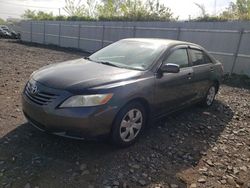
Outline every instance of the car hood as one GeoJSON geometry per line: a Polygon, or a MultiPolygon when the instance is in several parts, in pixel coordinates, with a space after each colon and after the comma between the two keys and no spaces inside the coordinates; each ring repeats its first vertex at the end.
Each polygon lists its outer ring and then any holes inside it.
{"type": "Polygon", "coordinates": [[[81,59],[73,60],[55,64],[49,65],[42,68],[32,74],[32,79],[42,84],[52,88],[69,90],[70,91],[80,91],[84,89],[96,87],[110,84],[138,77],[143,73],[140,71],[127,69],[114,67],[86,60],[82,58],[81,59]]]}

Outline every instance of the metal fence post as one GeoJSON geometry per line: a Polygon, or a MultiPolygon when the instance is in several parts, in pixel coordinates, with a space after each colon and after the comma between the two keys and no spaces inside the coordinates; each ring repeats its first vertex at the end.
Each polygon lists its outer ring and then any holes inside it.
{"type": "Polygon", "coordinates": [[[59,23],[59,27],[58,40],[58,46],[61,46],[61,23],[59,23]]]}
{"type": "Polygon", "coordinates": [[[43,44],[47,43],[46,42],[46,25],[45,20],[43,26],[44,26],[43,37],[43,44]]]}
{"type": "Polygon", "coordinates": [[[181,39],[180,38],[181,31],[181,27],[178,27],[177,36],[177,40],[181,39]]]}
{"type": "Polygon", "coordinates": [[[81,24],[79,22],[78,29],[78,41],[77,46],[79,50],[80,48],[80,44],[81,36],[80,38],[81,32],[81,24]]]}
{"type": "Polygon", "coordinates": [[[30,39],[32,43],[33,41],[33,35],[32,37],[33,33],[32,35],[33,31],[33,27],[32,29],[33,25],[33,22],[31,20],[30,25],[30,39]]]}
{"type": "Polygon", "coordinates": [[[133,26],[133,36],[135,39],[136,35],[136,26],[133,26]]]}
{"type": "Polygon", "coordinates": [[[102,49],[104,47],[104,43],[105,31],[105,25],[103,25],[102,30],[102,49]]]}
{"type": "Polygon", "coordinates": [[[236,51],[234,55],[233,63],[232,68],[230,73],[230,77],[231,76],[234,70],[236,63],[240,47],[243,34],[244,34],[244,28],[240,30],[239,35],[239,39],[237,45],[236,51]]]}

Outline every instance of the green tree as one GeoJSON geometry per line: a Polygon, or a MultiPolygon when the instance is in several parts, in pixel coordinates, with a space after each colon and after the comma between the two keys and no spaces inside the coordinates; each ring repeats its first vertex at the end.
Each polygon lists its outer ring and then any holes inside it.
{"type": "Polygon", "coordinates": [[[250,19],[250,0],[237,0],[236,3],[236,10],[238,15],[237,15],[240,20],[250,19]]]}
{"type": "Polygon", "coordinates": [[[238,16],[237,15],[237,10],[236,6],[232,1],[229,6],[230,7],[225,8],[227,9],[223,11],[223,12],[218,16],[227,20],[236,20],[238,16]]]}
{"type": "Polygon", "coordinates": [[[124,20],[128,20],[141,21],[139,20],[147,21],[160,20],[164,21],[171,20],[175,20],[178,18],[173,18],[173,14],[170,9],[163,4],[160,3],[159,0],[155,1],[151,0],[148,0],[145,2],[141,0],[117,0],[119,1],[111,0],[103,0],[101,5],[99,5],[98,9],[98,13],[99,19],[113,19],[124,20]]]}
{"type": "Polygon", "coordinates": [[[74,21],[89,20],[104,20],[139,21],[163,21],[176,20],[178,19],[173,17],[173,14],[169,8],[159,2],[159,0],[154,1],[154,0],[102,0],[101,3],[97,4],[100,1],[96,0],[84,0],[82,3],[82,0],[65,0],[66,4],[64,9],[68,14],[68,16],[55,16],[54,17],[52,13],[48,13],[41,11],[38,12],[30,10],[26,10],[22,17],[25,19],[38,20],[70,20],[74,21]]]}
{"type": "Polygon", "coordinates": [[[25,12],[22,16],[22,18],[30,20],[53,20],[54,18],[53,14],[52,12],[48,13],[41,11],[35,12],[37,11],[31,10],[27,9],[29,10],[25,10],[25,12]]]}
{"type": "Polygon", "coordinates": [[[128,0],[123,3],[121,8],[122,14],[124,17],[130,20],[139,20],[146,19],[148,12],[145,4],[141,3],[143,2],[139,0],[138,1],[134,0],[128,0]]]}
{"type": "Polygon", "coordinates": [[[42,11],[38,11],[40,12],[37,12],[36,16],[36,20],[53,20],[54,18],[53,13],[52,12],[48,13],[42,11]]]}
{"type": "Polygon", "coordinates": [[[25,19],[31,19],[31,20],[35,19],[36,15],[36,12],[33,10],[27,9],[21,17],[25,19]]]}
{"type": "Polygon", "coordinates": [[[122,16],[121,14],[121,10],[120,10],[123,5],[121,2],[119,3],[114,0],[103,0],[101,6],[100,4],[97,8],[97,12],[99,13],[97,13],[99,17],[103,17],[109,19],[111,19],[113,17],[117,17],[122,16]]]}
{"type": "Polygon", "coordinates": [[[147,9],[149,13],[149,15],[152,19],[161,20],[171,20],[175,19],[173,17],[173,13],[172,13],[170,8],[166,7],[165,5],[160,3],[159,0],[155,1],[151,0],[149,0],[147,4],[145,5],[147,5],[147,9]]]}
{"type": "Polygon", "coordinates": [[[231,2],[228,8],[220,14],[220,18],[221,17],[228,20],[250,20],[250,0],[238,0],[234,3],[235,2],[231,2]]]}

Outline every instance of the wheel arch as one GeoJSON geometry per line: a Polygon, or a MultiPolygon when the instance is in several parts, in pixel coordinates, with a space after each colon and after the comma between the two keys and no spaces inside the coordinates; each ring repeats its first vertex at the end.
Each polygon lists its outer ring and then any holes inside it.
{"type": "Polygon", "coordinates": [[[213,80],[213,84],[215,85],[216,89],[216,93],[218,93],[220,85],[220,82],[217,80],[213,80]]]}
{"type": "Polygon", "coordinates": [[[124,103],[121,107],[116,114],[114,119],[112,123],[112,128],[113,126],[113,125],[118,115],[124,107],[130,104],[131,103],[135,102],[139,102],[144,107],[146,112],[147,121],[147,123],[150,118],[151,110],[151,108],[149,102],[145,98],[141,97],[137,97],[133,98],[124,103]]]}
{"type": "Polygon", "coordinates": [[[118,113],[127,105],[134,102],[138,102],[138,103],[142,104],[145,109],[147,117],[149,114],[150,116],[151,109],[150,105],[147,99],[146,99],[142,97],[136,97],[134,98],[133,98],[127,101],[120,109],[118,113]]]}
{"type": "Polygon", "coordinates": [[[138,102],[144,106],[146,113],[147,116],[150,114],[151,110],[149,102],[144,98],[140,97],[138,97],[133,99],[132,99],[127,102],[124,106],[130,103],[134,102],[138,102]]]}

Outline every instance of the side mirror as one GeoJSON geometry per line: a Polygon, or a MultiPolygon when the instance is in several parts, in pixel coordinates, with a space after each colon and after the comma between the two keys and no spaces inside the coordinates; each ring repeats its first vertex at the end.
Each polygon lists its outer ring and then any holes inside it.
{"type": "Polygon", "coordinates": [[[180,72],[180,68],[179,65],[175,64],[167,63],[168,64],[164,64],[161,68],[161,72],[162,72],[165,73],[163,72],[170,73],[176,73],[180,72]]]}

